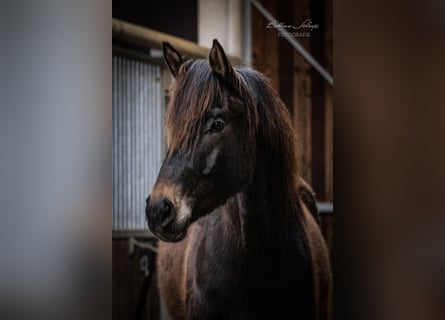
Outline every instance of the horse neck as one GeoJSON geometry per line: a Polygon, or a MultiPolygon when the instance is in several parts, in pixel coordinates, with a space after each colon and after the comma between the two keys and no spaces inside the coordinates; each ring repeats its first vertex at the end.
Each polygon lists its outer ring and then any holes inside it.
{"type": "Polygon", "coordinates": [[[237,201],[239,204],[239,217],[241,224],[243,237],[246,242],[251,238],[253,242],[258,243],[262,240],[268,243],[272,241],[276,245],[287,241],[289,236],[300,224],[298,217],[299,211],[297,193],[292,191],[289,185],[295,183],[292,181],[293,173],[283,172],[283,167],[278,163],[273,163],[265,160],[261,154],[258,158],[252,181],[238,197],[237,201]]]}

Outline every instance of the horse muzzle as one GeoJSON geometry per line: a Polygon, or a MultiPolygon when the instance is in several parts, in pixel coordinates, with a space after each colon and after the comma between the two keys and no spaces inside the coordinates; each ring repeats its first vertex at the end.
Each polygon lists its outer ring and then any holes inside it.
{"type": "Polygon", "coordinates": [[[177,242],[181,240],[185,237],[188,225],[188,223],[184,224],[177,223],[177,212],[173,203],[173,202],[166,198],[158,199],[153,199],[149,196],[146,201],[146,207],[145,211],[148,224],[150,231],[163,241],[172,242],[177,242]]]}

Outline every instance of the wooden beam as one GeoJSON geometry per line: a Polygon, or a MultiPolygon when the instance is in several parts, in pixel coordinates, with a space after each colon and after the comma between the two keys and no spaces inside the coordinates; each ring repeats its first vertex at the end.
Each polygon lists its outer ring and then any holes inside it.
{"type": "MultiPolygon", "coordinates": [[[[312,186],[317,195],[317,200],[322,201],[326,201],[326,186],[325,145],[325,107],[325,80],[320,76],[318,72],[312,69],[311,85],[312,101],[312,120],[311,118],[312,131],[312,186]]],[[[312,32],[310,40],[313,57],[319,61],[323,66],[325,63],[325,57],[324,46],[325,42],[324,38],[326,27],[324,23],[325,11],[324,11],[326,0],[312,0],[310,4],[311,18],[314,23],[319,23],[319,27],[316,31],[312,32]]]]}
{"type": "MultiPolygon", "coordinates": [[[[311,67],[307,62],[298,52],[294,51],[293,56],[293,92],[294,110],[293,117],[294,125],[298,134],[298,163],[300,175],[310,184],[312,183],[312,142],[311,107],[312,103],[311,84],[311,67]]],[[[293,10],[294,18],[294,24],[300,24],[310,16],[310,4],[309,0],[294,0],[294,6],[293,10]]],[[[310,38],[299,38],[300,42],[308,52],[311,52],[310,43],[310,38]]]]}
{"type": "MultiPolygon", "coordinates": [[[[325,173],[326,177],[325,188],[325,199],[328,201],[333,201],[333,88],[329,85],[325,84],[325,149],[325,173]]],[[[325,63],[326,69],[333,75],[333,0],[326,0],[325,13],[325,63]]]]}
{"type": "MultiPolygon", "coordinates": [[[[193,42],[176,37],[162,32],[150,29],[114,18],[112,20],[112,30],[113,38],[148,48],[162,49],[162,42],[164,41],[168,42],[177,49],[180,53],[192,58],[207,58],[210,48],[200,46],[193,42]]],[[[232,63],[237,65],[241,63],[241,58],[229,54],[228,56],[232,63]]]]}
{"type": "MultiPolygon", "coordinates": [[[[279,72],[278,35],[276,29],[266,29],[268,22],[255,8],[252,8],[252,43],[253,67],[264,74],[271,79],[273,88],[279,93],[279,79],[280,81],[279,72]]],[[[268,1],[262,0],[261,3],[271,14],[276,15],[278,8],[278,3],[274,1],[268,1]]]]}
{"type": "MultiPolygon", "coordinates": [[[[285,38],[280,37],[278,42],[279,80],[279,93],[280,97],[289,110],[292,117],[294,112],[293,103],[294,90],[293,85],[293,76],[294,72],[293,67],[293,54],[295,50],[285,38]]],[[[294,24],[293,5],[293,1],[283,0],[278,1],[279,6],[277,19],[286,23],[294,24]]]]}

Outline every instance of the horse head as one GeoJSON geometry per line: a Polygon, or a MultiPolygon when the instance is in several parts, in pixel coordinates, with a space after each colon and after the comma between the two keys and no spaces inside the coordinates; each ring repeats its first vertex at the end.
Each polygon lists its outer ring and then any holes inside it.
{"type": "Polygon", "coordinates": [[[219,42],[215,39],[207,60],[186,60],[169,43],[164,43],[163,51],[166,64],[176,80],[172,89],[166,115],[166,129],[168,150],[155,184],[146,202],[146,217],[151,231],[164,241],[175,242],[183,239],[190,224],[222,205],[232,196],[241,190],[251,180],[255,158],[253,138],[256,124],[254,117],[245,105],[247,96],[243,90],[241,75],[231,64],[219,42]]]}

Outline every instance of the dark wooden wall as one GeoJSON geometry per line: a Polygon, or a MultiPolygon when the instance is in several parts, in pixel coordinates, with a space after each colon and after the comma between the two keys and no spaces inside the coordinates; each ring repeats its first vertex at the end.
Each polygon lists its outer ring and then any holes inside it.
{"type": "Polygon", "coordinates": [[[135,247],[135,252],[129,256],[129,240],[124,238],[113,239],[112,244],[112,311],[113,319],[118,320],[138,320],[145,319],[156,320],[160,319],[160,300],[157,285],[156,276],[156,272],[153,273],[151,278],[145,276],[144,272],[141,271],[140,266],[141,259],[146,256],[149,262],[154,263],[156,257],[155,254],[147,249],[142,249],[135,247]]]}
{"type": "MultiPolygon", "coordinates": [[[[298,132],[300,149],[299,156],[300,171],[302,175],[314,188],[320,201],[332,201],[332,89],[305,61],[284,38],[278,36],[278,32],[273,29],[266,29],[267,22],[257,10],[252,8],[252,37],[253,67],[271,77],[275,88],[291,113],[298,132]]],[[[311,37],[301,37],[295,38],[332,74],[332,0],[314,0],[266,1],[262,0],[264,7],[276,17],[278,21],[286,24],[299,25],[305,20],[310,18],[313,24],[318,24],[319,28],[311,32],[311,37]]]]}
{"type": "MultiPolygon", "coordinates": [[[[275,88],[291,113],[297,133],[298,155],[299,168],[301,176],[310,183],[316,193],[318,201],[333,202],[333,89],[318,75],[292,46],[288,43],[286,39],[278,36],[278,32],[274,29],[266,29],[267,22],[256,9],[252,7],[252,37],[253,67],[262,72],[272,79],[275,88]]],[[[309,37],[300,37],[296,38],[332,75],[333,69],[333,25],[332,21],[333,7],[333,0],[285,0],[271,1],[261,0],[262,5],[279,21],[287,25],[299,25],[308,18],[312,19],[312,24],[318,24],[319,28],[311,32],[309,37]]],[[[333,214],[324,214],[323,219],[323,229],[328,245],[332,249],[333,232],[332,228],[333,214]]]]}
{"type": "Polygon", "coordinates": [[[198,33],[197,25],[198,5],[198,0],[190,0],[186,1],[180,0],[112,0],[112,13],[113,17],[142,26],[174,35],[197,43],[198,33]]]}

